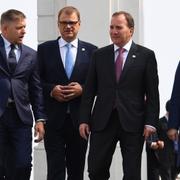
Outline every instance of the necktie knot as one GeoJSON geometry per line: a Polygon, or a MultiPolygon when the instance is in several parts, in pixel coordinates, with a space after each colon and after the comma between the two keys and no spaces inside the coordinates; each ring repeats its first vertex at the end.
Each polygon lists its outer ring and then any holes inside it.
{"type": "Polygon", "coordinates": [[[70,49],[72,47],[71,43],[67,43],[66,45],[67,49],[70,49]]]}
{"type": "Polygon", "coordinates": [[[9,54],[9,58],[16,58],[16,56],[14,50],[16,48],[14,44],[11,44],[10,46],[11,48],[9,54]]]}
{"type": "Polygon", "coordinates": [[[13,49],[17,48],[15,46],[15,44],[12,44],[10,45],[11,49],[15,50],[13,49]]]}
{"type": "Polygon", "coordinates": [[[119,48],[119,53],[121,54],[125,52],[125,49],[123,48],[119,48]]]}

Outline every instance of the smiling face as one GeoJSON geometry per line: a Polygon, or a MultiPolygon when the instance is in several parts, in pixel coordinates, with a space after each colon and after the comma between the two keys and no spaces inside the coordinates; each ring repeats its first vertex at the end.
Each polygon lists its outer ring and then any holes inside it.
{"type": "Polygon", "coordinates": [[[120,47],[123,47],[131,38],[133,34],[134,30],[134,28],[133,27],[129,27],[128,23],[124,14],[118,14],[120,15],[112,16],[110,27],[110,36],[113,43],[120,47]]]}
{"type": "Polygon", "coordinates": [[[23,43],[23,39],[26,32],[25,31],[26,23],[25,18],[19,18],[14,21],[8,21],[2,24],[1,28],[2,34],[10,43],[17,44],[21,44],[23,43]]]}
{"type": "Polygon", "coordinates": [[[72,12],[71,14],[67,14],[66,12],[62,12],[62,13],[59,17],[58,24],[59,30],[62,37],[65,41],[70,42],[74,40],[75,39],[76,39],[78,32],[80,28],[80,20],[79,20],[76,12],[72,12]]]}

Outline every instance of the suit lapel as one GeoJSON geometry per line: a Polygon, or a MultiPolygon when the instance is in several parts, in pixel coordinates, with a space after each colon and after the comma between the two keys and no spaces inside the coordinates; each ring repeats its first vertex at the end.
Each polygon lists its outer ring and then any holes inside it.
{"type": "Polygon", "coordinates": [[[18,73],[18,72],[23,70],[24,68],[25,70],[27,66],[31,63],[32,57],[31,57],[26,49],[26,48],[23,44],[19,46],[21,53],[21,54],[16,67],[14,74],[18,73]]]}
{"type": "Polygon", "coordinates": [[[50,48],[51,56],[51,60],[52,58],[53,62],[55,64],[54,68],[55,67],[56,74],[60,75],[58,76],[60,77],[68,79],[67,75],[66,74],[66,73],[62,60],[59,48],[59,42],[58,44],[59,37],[57,40],[53,41],[53,43],[52,43],[50,48]],[[64,76],[64,77],[61,76],[63,75],[59,72],[63,72],[64,76]]]}
{"type": "Polygon", "coordinates": [[[23,62],[23,58],[24,59],[26,55],[24,46],[22,44],[20,47],[21,53],[17,66],[21,66],[19,65],[23,62]]]}
{"type": "Polygon", "coordinates": [[[137,50],[137,45],[133,42],[130,49],[124,65],[122,73],[120,78],[120,82],[123,78],[123,76],[124,78],[130,66],[135,62],[138,55],[137,50]]]}
{"type": "Polygon", "coordinates": [[[112,78],[114,82],[116,82],[116,78],[115,67],[115,57],[114,53],[115,55],[114,50],[114,45],[113,44],[107,47],[108,48],[106,52],[108,53],[106,54],[105,55],[105,59],[107,59],[107,64],[109,75],[108,76],[112,75],[112,78]]]}
{"type": "Polygon", "coordinates": [[[53,59],[55,64],[60,65],[55,67],[58,67],[56,68],[57,74],[60,74],[58,75],[63,76],[59,73],[62,72],[63,72],[64,76],[64,78],[68,79],[65,69],[64,65],[63,64],[59,48],[59,44],[58,41],[59,37],[55,42],[54,46],[53,44],[54,48],[52,48],[53,59]]]}
{"type": "Polygon", "coordinates": [[[80,67],[82,64],[83,63],[89,63],[89,55],[87,54],[88,52],[87,46],[80,40],[78,40],[78,46],[76,58],[74,66],[70,79],[72,79],[77,76],[78,76],[79,72],[79,68],[80,69],[82,68],[80,67]]]}
{"type": "Polygon", "coordinates": [[[82,62],[83,61],[87,59],[85,58],[84,57],[86,53],[86,46],[85,48],[80,40],[78,40],[78,46],[76,58],[74,66],[70,79],[74,77],[77,72],[78,74],[78,71],[79,67],[82,62]]]}
{"type": "Polygon", "coordinates": [[[113,82],[114,86],[116,84],[116,80],[115,67],[115,60],[114,49],[114,45],[112,44],[110,45],[109,45],[105,47],[101,48],[101,52],[99,53],[101,56],[98,63],[97,63],[99,68],[100,65],[100,70],[104,75],[104,80],[113,82]]]}
{"type": "Polygon", "coordinates": [[[3,38],[0,36],[0,69],[5,72],[5,73],[9,75],[7,61],[6,53],[5,50],[3,38]]]}

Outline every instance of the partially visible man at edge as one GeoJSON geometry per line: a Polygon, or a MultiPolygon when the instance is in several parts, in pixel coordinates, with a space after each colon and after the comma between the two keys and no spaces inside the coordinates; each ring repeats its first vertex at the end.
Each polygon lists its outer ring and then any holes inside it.
{"type": "Polygon", "coordinates": [[[180,127],[180,61],[179,63],[176,70],[173,86],[173,88],[170,101],[171,101],[169,114],[168,129],[169,127],[168,134],[169,138],[172,140],[178,140],[178,135],[179,137],[178,131],[180,127]]]}
{"type": "Polygon", "coordinates": [[[36,143],[42,140],[44,136],[44,124],[46,117],[44,111],[42,90],[39,76],[37,68],[38,67],[37,60],[37,55],[36,51],[23,44],[23,39],[25,34],[26,22],[26,17],[23,12],[13,9],[5,11],[1,16],[1,25],[0,46],[0,180],[29,180],[32,166],[31,162],[32,160],[31,153],[32,155],[32,137],[33,115],[36,121],[35,126],[35,133],[37,136],[36,143]]]}
{"type": "Polygon", "coordinates": [[[176,162],[177,169],[180,169],[180,136],[179,132],[180,128],[180,61],[179,63],[176,70],[173,86],[172,94],[171,94],[169,115],[168,128],[169,128],[167,133],[169,138],[174,141],[177,149],[177,164],[176,162]]]}
{"type": "Polygon", "coordinates": [[[129,13],[122,11],[113,14],[111,19],[110,30],[110,36],[113,43],[96,51],[93,55],[92,62],[83,93],[80,116],[80,126],[79,128],[81,136],[85,139],[87,139],[90,132],[90,146],[88,158],[88,170],[90,180],[108,180],[110,176],[109,170],[117,142],[120,142],[120,146],[123,160],[123,180],[141,180],[141,158],[144,141],[148,136],[155,132],[157,122],[159,118],[159,98],[158,83],[157,64],[154,52],[151,50],[137,44],[132,41],[132,36],[134,32],[134,22],[133,18],[129,13]],[[94,105],[94,99],[96,95],[97,98],[94,105]]]}

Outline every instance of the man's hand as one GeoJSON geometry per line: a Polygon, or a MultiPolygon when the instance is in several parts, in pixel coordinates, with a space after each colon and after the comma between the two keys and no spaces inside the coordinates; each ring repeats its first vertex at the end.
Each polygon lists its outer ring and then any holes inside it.
{"type": "Polygon", "coordinates": [[[145,126],[144,128],[144,132],[143,135],[145,139],[145,140],[152,134],[156,132],[156,129],[149,126],[145,126]]]}
{"type": "Polygon", "coordinates": [[[71,83],[65,86],[60,85],[56,85],[53,89],[51,93],[52,97],[56,99],[57,101],[62,102],[67,102],[81,95],[82,93],[82,88],[80,84],[76,82],[71,82],[71,83]]]}
{"type": "Polygon", "coordinates": [[[51,96],[57,100],[57,101],[61,102],[65,102],[66,100],[64,97],[64,93],[63,92],[64,86],[58,85],[56,85],[51,92],[51,96]]]}
{"type": "Polygon", "coordinates": [[[80,84],[76,82],[70,82],[72,83],[68,84],[68,86],[64,86],[63,92],[64,96],[64,97],[66,100],[67,101],[71,100],[81,95],[82,93],[82,88],[80,84]]]}
{"type": "Polygon", "coordinates": [[[158,147],[158,149],[163,149],[164,147],[164,141],[159,140],[157,141],[158,147]]]}
{"type": "Polygon", "coordinates": [[[155,150],[159,149],[163,149],[164,147],[164,141],[159,140],[156,142],[152,142],[150,146],[150,148],[155,150]]]}
{"type": "Polygon", "coordinates": [[[169,139],[174,140],[172,141],[178,140],[178,133],[177,129],[172,129],[174,128],[170,129],[169,129],[167,133],[167,134],[169,138],[169,139]]]}
{"type": "Polygon", "coordinates": [[[90,133],[90,129],[88,124],[84,123],[83,123],[81,124],[80,124],[79,128],[79,132],[82,138],[85,138],[83,139],[88,140],[88,137],[90,133]]]}
{"type": "Polygon", "coordinates": [[[45,132],[44,127],[44,122],[43,122],[39,121],[41,122],[36,122],[34,129],[35,130],[34,135],[36,139],[33,141],[37,143],[41,141],[42,140],[43,140],[45,132]]]}

